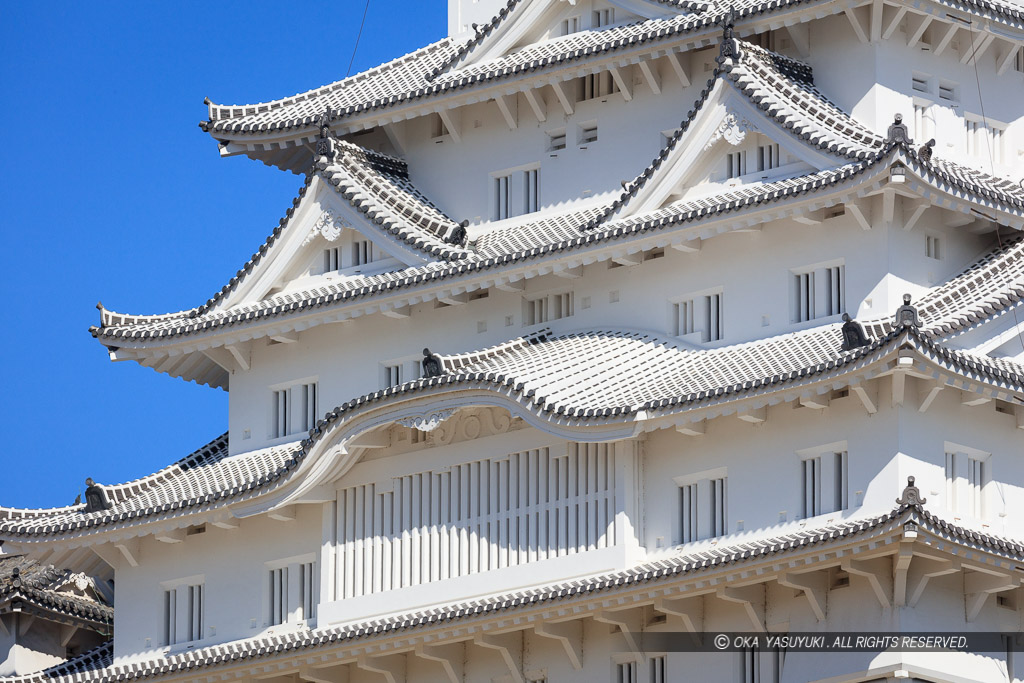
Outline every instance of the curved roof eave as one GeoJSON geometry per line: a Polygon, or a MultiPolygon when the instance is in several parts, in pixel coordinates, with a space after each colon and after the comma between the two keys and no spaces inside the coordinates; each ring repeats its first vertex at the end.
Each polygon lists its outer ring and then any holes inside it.
{"type": "MultiPolygon", "coordinates": [[[[358,419],[380,409],[392,410],[396,404],[427,398],[427,403],[469,391],[491,393],[520,414],[532,413],[535,425],[573,437],[569,428],[610,429],[617,425],[634,425],[635,431],[647,431],[690,421],[693,411],[704,410],[713,417],[735,411],[747,398],[766,403],[792,400],[820,385],[832,389],[838,380],[853,384],[892,369],[884,366],[897,352],[916,359],[917,371],[940,379],[945,375],[958,375],[974,391],[1024,404],[1024,368],[1008,361],[978,357],[948,349],[923,336],[916,328],[902,327],[866,347],[832,355],[810,366],[772,371],[768,376],[746,377],[721,386],[654,398],[629,405],[603,406],[570,405],[565,399],[547,397],[544,386],[531,379],[529,388],[520,377],[467,365],[438,377],[425,378],[357,397],[328,412],[303,441],[268,450],[267,470],[255,480],[204,493],[200,491],[187,500],[178,500],[156,508],[127,510],[76,517],[73,510],[62,518],[42,520],[48,511],[22,511],[0,508],[0,538],[18,543],[35,541],[42,537],[95,535],[116,529],[141,528],[155,517],[183,518],[255,499],[282,501],[290,496],[290,481],[312,469],[306,458],[312,453],[321,455],[337,442],[335,438],[358,419]],[[20,523],[27,518],[36,524],[20,523]]],[[[758,341],[734,348],[757,348],[758,341]]],[[[258,506],[246,505],[249,515],[258,506]]],[[[547,338],[533,343],[544,344],[547,338]]]]}

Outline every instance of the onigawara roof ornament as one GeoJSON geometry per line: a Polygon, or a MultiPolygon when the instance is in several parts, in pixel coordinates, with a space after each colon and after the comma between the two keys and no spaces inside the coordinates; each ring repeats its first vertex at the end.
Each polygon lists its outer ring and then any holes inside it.
{"type": "Polygon", "coordinates": [[[903,294],[903,305],[898,308],[895,315],[894,326],[898,328],[905,326],[920,327],[920,319],[917,308],[911,305],[911,294],[903,294]]]}
{"type": "Polygon", "coordinates": [[[737,58],[739,55],[739,45],[734,36],[734,28],[736,16],[735,6],[730,6],[729,12],[722,16],[720,21],[723,28],[722,41],[720,47],[720,54],[718,60],[720,64],[729,58],[737,58]]]}
{"type": "Polygon", "coordinates": [[[862,347],[870,345],[871,342],[861,324],[850,317],[848,313],[843,313],[842,318],[844,322],[841,330],[843,339],[842,350],[849,351],[862,347]]]}
{"type": "Polygon", "coordinates": [[[932,157],[934,147],[936,143],[935,139],[931,139],[918,149],[918,156],[920,160],[926,163],[930,162],[932,157]]]}
{"type": "Polygon", "coordinates": [[[456,246],[465,247],[467,240],[467,228],[469,221],[465,220],[452,230],[445,240],[446,243],[456,246]]]}
{"type": "Polygon", "coordinates": [[[888,127],[887,134],[887,141],[895,143],[904,143],[908,144],[912,143],[907,127],[903,122],[903,115],[898,113],[894,117],[894,122],[888,127]]]}
{"type": "Polygon", "coordinates": [[[85,493],[86,505],[83,512],[88,513],[112,509],[112,505],[104,488],[100,485],[95,483],[92,478],[87,478],[86,483],[87,487],[85,493]]]}
{"type": "Polygon", "coordinates": [[[333,135],[330,129],[330,122],[332,115],[332,109],[329,106],[318,118],[319,137],[316,143],[316,157],[324,156],[332,160],[334,156],[334,148],[332,140],[333,135]]]}
{"type": "Polygon", "coordinates": [[[430,352],[429,348],[423,348],[422,375],[425,378],[436,377],[443,374],[442,364],[438,356],[430,352]]]}
{"type": "Polygon", "coordinates": [[[897,504],[902,506],[913,505],[923,505],[928,501],[921,497],[919,488],[915,486],[915,477],[909,475],[907,484],[902,493],[900,498],[896,499],[897,504]]]}

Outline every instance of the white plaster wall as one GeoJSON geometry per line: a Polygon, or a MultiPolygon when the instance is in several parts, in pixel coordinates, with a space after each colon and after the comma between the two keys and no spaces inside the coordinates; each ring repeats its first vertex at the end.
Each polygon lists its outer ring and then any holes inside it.
{"type": "Polygon", "coordinates": [[[129,567],[126,562],[116,571],[115,642],[115,658],[122,659],[136,653],[163,648],[164,589],[167,583],[191,577],[204,584],[206,637],[200,641],[172,645],[171,652],[259,635],[267,627],[267,563],[316,552],[320,546],[322,525],[321,506],[317,505],[298,505],[296,519],[288,522],[272,520],[265,516],[240,520],[239,528],[229,530],[207,525],[205,533],[186,536],[182,543],[170,544],[158,541],[150,536],[142,539],[139,567],[129,567]]]}
{"type": "Polygon", "coordinates": [[[251,370],[232,374],[230,398],[231,452],[240,453],[271,444],[272,386],[316,380],[319,384],[320,415],[350,399],[382,387],[382,363],[406,362],[406,380],[425,346],[443,355],[485,348],[539,328],[523,326],[523,300],[549,292],[574,291],[575,315],[546,323],[555,331],[619,328],[649,330],[667,336],[673,333],[672,301],[689,294],[722,287],[724,300],[724,339],[715,346],[744,342],[838,320],[839,316],[798,324],[792,323],[792,270],[842,259],[845,265],[847,311],[860,318],[892,315],[906,291],[917,296],[921,288],[949,279],[993,245],[990,237],[979,237],[940,226],[938,210],[930,210],[911,233],[900,228],[863,230],[847,215],[811,227],[784,220],[769,224],[761,232],[724,234],[705,241],[699,253],[687,254],[666,248],[664,256],[635,266],[613,267],[607,262],[586,266],[581,278],[572,280],[551,276],[529,279],[522,294],[491,289],[487,298],[435,309],[434,302],[413,306],[410,318],[394,319],[375,314],[342,324],[323,325],[302,332],[295,343],[254,342],[251,370]],[[941,235],[945,252],[941,261],[926,257],[925,234],[941,235]]]}

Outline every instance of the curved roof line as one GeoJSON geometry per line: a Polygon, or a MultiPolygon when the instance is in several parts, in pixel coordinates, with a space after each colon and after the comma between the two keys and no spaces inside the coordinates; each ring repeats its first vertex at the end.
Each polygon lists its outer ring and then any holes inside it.
{"type": "Polygon", "coordinates": [[[908,523],[920,533],[1004,557],[1024,560],[1024,543],[957,525],[929,512],[923,504],[905,492],[889,512],[815,527],[773,537],[743,542],[739,539],[704,550],[687,550],[666,558],[648,561],[625,569],[502,594],[385,617],[349,625],[307,631],[303,630],[233,642],[147,660],[114,665],[107,644],[85,656],[36,674],[0,679],[4,683],[88,683],[113,680],[132,681],[227,665],[236,665],[242,660],[260,660],[295,653],[315,654],[321,648],[445,624],[476,617],[485,617],[515,610],[535,608],[648,585],[652,589],[668,581],[704,574],[735,565],[856,540],[873,535],[901,533],[908,523]]]}
{"type": "MultiPolygon", "coordinates": [[[[0,537],[19,538],[82,532],[110,524],[136,523],[142,519],[165,513],[180,517],[193,508],[211,509],[233,501],[251,499],[283,486],[320,441],[353,418],[377,407],[426,395],[471,389],[495,392],[549,422],[585,426],[612,425],[635,421],[639,413],[654,413],[644,419],[667,417],[701,407],[710,407],[846,374],[879,362],[899,348],[909,348],[926,360],[978,383],[997,386],[1004,393],[1024,392],[1024,368],[1017,363],[950,350],[929,339],[918,328],[900,327],[865,347],[846,352],[839,350],[838,324],[805,331],[806,347],[790,355],[806,364],[780,367],[769,363],[772,345],[795,344],[798,338],[792,334],[712,351],[679,352],[671,358],[657,357],[658,367],[677,376],[706,376],[721,384],[681,385],[678,381],[661,387],[662,394],[624,401],[606,376],[601,395],[611,397],[605,405],[588,405],[576,386],[569,394],[550,390],[560,383],[546,384],[553,372],[542,367],[532,376],[522,368],[531,368],[535,358],[525,351],[554,343],[571,346],[581,333],[549,337],[543,334],[446,360],[447,372],[441,376],[418,379],[354,398],[329,411],[302,441],[225,458],[223,453],[202,462],[209,468],[195,467],[197,481],[189,485],[185,494],[165,502],[144,490],[133,497],[141,501],[134,507],[116,504],[113,510],[80,515],[77,510],[31,511],[0,509],[0,537]],[[712,371],[723,364],[743,368],[748,375],[712,371]]],[[[641,333],[602,333],[605,337],[631,343],[634,348],[588,351],[599,363],[620,366],[623,355],[652,360],[651,351],[673,345],[670,340],[641,333]]]]}

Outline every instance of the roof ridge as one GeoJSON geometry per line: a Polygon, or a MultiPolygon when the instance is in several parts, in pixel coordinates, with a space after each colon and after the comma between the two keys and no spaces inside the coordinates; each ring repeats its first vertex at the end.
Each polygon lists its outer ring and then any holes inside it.
{"type": "MultiPolygon", "coordinates": [[[[227,118],[232,118],[232,116],[215,116],[229,109],[259,109],[272,110],[317,97],[338,90],[347,85],[351,85],[378,75],[382,72],[420,57],[425,53],[445,47],[453,41],[452,37],[446,36],[437,41],[380,64],[367,70],[309,90],[300,92],[289,96],[261,102],[246,104],[217,104],[207,99],[206,103],[209,109],[209,123],[227,118]]],[[[311,119],[309,123],[316,123],[311,119]]]]}
{"type": "Polygon", "coordinates": [[[540,605],[723,567],[742,561],[757,560],[783,552],[804,549],[838,539],[843,541],[875,531],[890,533],[911,525],[930,534],[981,547],[996,554],[1024,557],[1024,545],[1016,541],[956,525],[927,510],[918,495],[908,495],[914,484],[910,482],[890,511],[848,518],[837,523],[826,523],[759,539],[736,539],[731,543],[705,549],[697,546],[670,556],[651,559],[628,568],[557,581],[504,594],[499,593],[448,604],[429,606],[415,611],[374,618],[351,624],[244,639],[150,660],[113,665],[110,642],[78,658],[39,673],[0,679],[4,683],[39,683],[56,678],[73,676],[76,683],[94,680],[130,680],[258,658],[361,639],[422,626],[431,626],[469,615],[481,616],[519,607],[540,605]],[[96,669],[83,667],[81,660],[87,657],[102,668],[96,669]]]}

